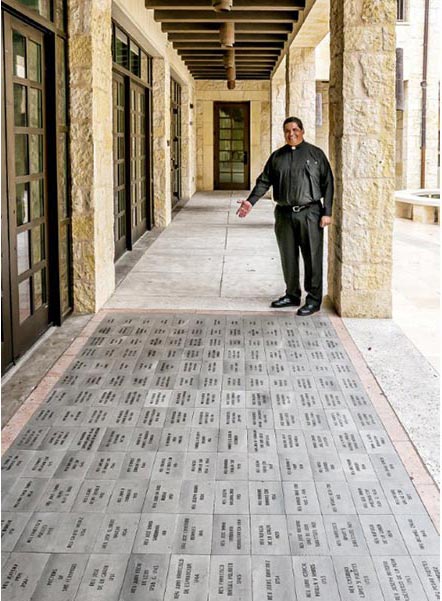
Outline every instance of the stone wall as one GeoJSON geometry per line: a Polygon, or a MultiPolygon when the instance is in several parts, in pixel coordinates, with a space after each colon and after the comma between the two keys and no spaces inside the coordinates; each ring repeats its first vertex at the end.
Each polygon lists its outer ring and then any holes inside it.
{"type": "Polygon", "coordinates": [[[196,115],[196,148],[197,190],[213,190],[214,184],[214,111],[213,106],[215,101],[237,102],[250,101],[251,185],[253,186],[255,180],[261,171],[270,153],[270,81],[236,81],[236,88],[232,90],[227,90],[225,81],[207,80],[197,80],[195,87],[196,115]]]}
{"type": "Polygon", "coordinates": [[[79,312],[95,312],[109,297],[115,288],[113,218],[112,103],[111,0],[69,0],[68,7],[70,114],[70,130],[72,221],[72,250],[74,311],[79,312]]]}
{"type": "Polygon", "coordinates": [[[285,57],[281,62],[271,81],[271,150],[273,151],[285,144],[283,129],[282,125],[286,116],[286,62],[285,57]]]}
{"type": "Polygon", "coordinates": [[[395,108],[393,100],[395,95],[395,26],[396,4],[393,0],[370,2],[366,0],[335,0],[331,3],[330,46],[331,65],[330,72],[330,152],[335,174],[336,188],[332,227],[330,231],[328,291],[341,316],[364,317],[391,317],[392,241],[394,210],[394,184],[395,108]]]}
{"type": "Polygon", "coordinates": [[[295,116],[302,120],[304,127],[306,140],[314,144],[315,142],[315,105],[316,99],[315,76],[315,52],[314,48],[307,48],[292,46],[287,56],[286,97],[286,112],[288,116],[295,116]]]}
{"type": "Polygon", "coordinates": [[[170,70],[169,63],[162,58],[153,58],[153,118],[152,122],[153,146],[153,166],[154,206],[155,226],[164,227],[170,223],[172,210],[171,195],[170,131],[171,122],[170,115],[170,70]]]}
{"type": "Polygon", "coordinates": [[[315,131],[316,133],[316,145],[320,147],[328,157],[329,151],[329,85],[328,81],[316,81],[316,94],[319,95],[321,106],[321,113],[316,115],[317,118],[315,131]]]}

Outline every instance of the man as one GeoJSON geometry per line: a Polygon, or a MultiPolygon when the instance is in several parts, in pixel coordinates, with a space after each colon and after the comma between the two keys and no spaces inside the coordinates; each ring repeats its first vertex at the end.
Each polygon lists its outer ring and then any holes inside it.
{"type": "Polygon", "coordinates": [[[279,248],[286,289],[285,295],[271,303],[271,307],[278,308],[301,305],[301,296],[299,269],[299,249],[301,249],[304,265],[304,287],[307,294],[304,306],[298,309],[297,314],[303,316],[310,315],[320,310],[322,296],[323,230],[331,223],[333,192],[333,177],[329,162],[321,149],[305,141],[302,121],[296,117],[288,117],[283,124],[286,145],[272,153],[248,198],[239,202],[240,206],[236,214],[242,218],[247,216],[256,202],[273,186],[273,194],[276,201],[275,214],[275,232],[279,248]]]}

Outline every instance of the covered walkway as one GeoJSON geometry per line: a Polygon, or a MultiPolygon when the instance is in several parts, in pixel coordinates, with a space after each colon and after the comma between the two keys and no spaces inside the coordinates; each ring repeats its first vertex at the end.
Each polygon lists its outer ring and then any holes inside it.
{"type": "MultiPolygon", "coordinates": [[[[151,242],[140,241],[139,260],[123,279],[103,310],[96,314],[3,430],[3,597],[15,601],[79,600],[84,601],[222,600],[343,601],[423,601],[439,599],[437,514],[438,490],[398,417],[399,410],[383,387],[389,370],[372,364],[360,322],[376,324],[380,340],[390,320],[341,320],[328,308],[310,318],[296,318],[292,310],[270,311],[268,301],[284,291],[272,226],[271,202],[263,198],[246,221],[235,218],[237,193],[198,193],[177,213],[171,225],[151,242]]],[[[427,380],[430,401],[437,387],[427,380]]],[[[415,369],[425,365],[416,350],[415,369]]],[[[380,345],[376,357],[387,350],[380,345]]]]}

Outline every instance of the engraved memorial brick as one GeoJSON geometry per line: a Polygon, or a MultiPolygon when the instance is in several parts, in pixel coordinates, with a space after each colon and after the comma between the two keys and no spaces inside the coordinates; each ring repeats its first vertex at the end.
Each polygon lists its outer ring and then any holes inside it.
{"type": "Polygon", "coordinates": [[[356,430],[356,426],[351,414],[349,410],[343,409],[339,410],[325,410],[329,427],[333,431],[341,431],[356,430]]]}
{"type": "Polygon", "coordinates": [[[301,451],[306,452],[307,450],[302,430],[291,431],[277,430],[276,433],[277,449],[278,453],[289,452],[287,453],[301,451]]]}
{"type": "Polygon", "coordinates": [[[216,480],[248,480],[248,458],[247,453],[217,453],[216,476],[216,480]]]}
{"type": "Polygon", "coordinates": [[[69,448],[72,451],[86,451],[97,450],[105,431],[105,428],[96,427],[92,426],[93,427],[86,427],[77,429],[76,428],[77,432],[72,441],[69,448]]]}
{"type": "Polygon", "coordinates": [[[300,424],[303,429],[308,430],[327,430],[328,426],[325,414],[322,410],[315,409],[311,411],[300,410],[300,424]]]}
{"type": "Polygon", "coordinates": [[[134,554],[130,556],[120,598],[125,601],[143,601],[150,600],[155,601],[163,599],[166,583],[168,569],[169,559],[167,555],[150,555],[134,554]]]}
{"type": "Polygon", "coordinates": [[[195,407],[201,407],[212,408],[219,407],[220,403],[220,391],[212,391],[208,390],[204,391],[198,390],[196,393],[195,404],[194,402],[195,407]]]}
{"type": "Polygon", "coordinates": [[[191,428],[190,433],[190,437],[188,447],[189,452],[195,452],[199,451],[204,452],[216,452],[218,447],[218,442],[219,430],[215,428],[191,428]]]}
{"type": "Polygon", "coordinates": [[[143,513],[178,513],[180,491],[181,487],[181,481],[169,480],[150,480],[149,487],[146,496],[143,508],[143,513]]]}
{"type": "Polygon", "coordinates": [[[81,485],[81,480],[57,479],[53,479],[48,482],[47,486],[39,500],[36,507],[37,511],[46,512],[52,511],[57,512],[70,512],[81,485]]]}
{"type": "Polygon", "coordinates": [[[100,442],[99,449],[101,451],[125,451],[127,448],[134,429],[128,428],[120,428],[108,427],[105,431],[103,436],[100,442]]]}
{"type": "Polygon", "coordinates": [[[345,480],[344,474],[339,457],[336,453],[330,451],[329,453],[319,452],[312,453],[309,455],[311,468],[314,480],[318,482],[325,481],[341,481],[345,480]]]}
{"type": "Polygon", "coordinates": [[[377,476],[381,482],[408,483],[410,479],[404,467],[397,454],[393,453],[381,453],[377,454],[371,454],[370,459],[377,476]]]}
{"type": "Polygon", "coordinates": [[[351,411],[356,427],[360,430],[378,430],[382,428],[382,424],[377,415],[375,409],[362,408],[364,409],[352,409],[351,411]]]}
{"type": "Polygon", "coordinates": [[[390,441],[386,432],[382,430],[362,430],[360,434],[366,449],[366,453],[394,453],[394,448],[390,441]]]}
{"type": "Polygon", "coordinates": [[[281,476],[278,457],[276,454],[266,453],[259,454],[249,454],[248,461],[248,474],[249,480],[256,481],[274,481],[281,480],[281,476]]]}
{"type": "Polygon", "coordinates": [[[99,554],[91,556],[88,563],[80,586],[75,601],[118,601],[128,561],[128,556],[122,555],[99,554]]]}
{"type": "Polygon", "coordinates": [[[114,485],[114,481],[90,480],[85,480],[80,489],[73,507],[73,511],[78,512],[104,512],[108,504],[114,485]]]}
{"type": "Polygon", "coordinates": [[[213,512],[215,493],[215,486],[214,482],[204,482],[184,480],[182,483],[179,502],[179,513],[213,514],[213,512]]]}
{"type": "Polygon", "coordinates": [[[440,601],[440,560],[438,555],[435,556],[417,556],[412,558],[415,567],[422,584],[427,594],[430,601],[440,601]]]}
{"type": "Polygon", "coordinates": [[[15,512],[2,511],[1,522],[1,538],[2,552],[12,551],[14,549],[15,545],[31,516],[31,512],[15,512]]]}
{"type": "Polygon", "coordinates": [[[222,408],[220,412],[220,428],[246,428],[246,414],[245,409],[239,408],[232,409],[230,408],[222,408]]]}
{"type": "Polygon", "coordinates": [[[195,408],[193,415],[192,422],[192,427],[204,427],[215,428],[219,427],[219,408],[203,409],[195,408]]]}
{"type": "Polygon", "coordinates": [[[224,515],[214,514],[213,519],[212,550],[212,555],[249,555],[250,551],[250,540],[249,519],[249,515],[224,515]]]}
{"type": "Polygon", "coordinates": [[[348,481],[370,481],[372,480],[377,481],[376,475],[371,464],[369,456],[367,454],[347,453],[340,453],[339,455],[341,459],[343,470],[348,481]]]}
{"type": "Polygon", "coordinates": [[[86,451],[68,451],[64,456],[54,475],[55,478],[65,478],[69,479],[74,478],[84,479],[87,471],[93,459],[93,454],[86,451]]]}
{"type": "Polygon", "coordinates": [[[212,535],[212,515],[201,515],[183,514],[178,516],[172,551],[177,554],[181,553],[186,554],[210,554],[212,535]]]}
{"type": "Polygon", "coordinates": [[[230,451],[237,452],[247,452],[247,430],[243,429],[236,428],[234,429],[222,429],[219,431],[219,435],[218,452],[226,452],[230,451]]]}
{"type": "Polygon", "coordinates": [[[35,554],[30,562],[29,554],[23,553],[12,553],[2,568],[2,596],[4,600],[19,601],[30,601],[39,580],[42,574],[49,557],[48,553],[35,554]]]}
{"type": "Polygon", "coordinates": [[[285,512],[287,515],[306,514],[320,514],[320,508],[314,482],[286,481],[282,483],[284,494],[284,500],[285,512]]]}
{"type": "Polygon", "coordinates": [[[42,443],[50,429],[46,427],[38,427],[26,426],[20,433],[17,438],[14,442],[14,450],[33,450],[39,449],[42,443]]]}
{"type": "Polygon", "coordinates": [[[249,482],[250,508],[250,514],[284,514],[284,499],[281,484],[280,482],[249,482]]]}
{"type": "Polygon", "coordinates": [[[308,451],[312,454],[319,452],[324,451],[328,453],[333,452],[333,454],[336,454],[336,449],[332,433],[328,431],[320,431],[316,432],[312,431],[304,432],[304,434],[308,451]]]}
{"type": "Polygon", "coordinates": [[[258,429],[248,429],[248,449],[249,453],[260,453],[264,452],[269,453],[276,452],[276,440],[274,431],[269,429],[262,430],[258,429]]]}
{"type": "Polygon", "coordinates": [[[215,479],[216,467],[216,458],[214,453],[187,453],[185,461],[185,465],[183,475],[183,479],[194,480],[204,480],[215,479]]]}
{"type": "Polygon", "coordinates": [[[325,599],[328,601],[342,601],[339,594],[332,562],[330,557],[317,557],[293,557],[293,569],[295,576],[295,584],[297,601],[309,601],[312,599],[325,599]]]}
{"type": "Polygon", "coordinates": [[[358,517],[354,515],[335,515],[337,516],[324,515],[324,524],[330,549],[332,555],[341,556],[360,556],[369,555],[368,551],[360,522],[358,517]]]}
{"type": "Polygon", "coordinates": [[[250,408],[257,407],[271,407],[271,398],[269,393],[264,391],[252,391],[248,390],[246,393],[246,407],[250,408]]]}
{"type": "Polygon", "coordinates": [[[150,428],[142,427],[137,427],[132,430],[130,442],[126,447],[128,451],[145,451],[154,452],[158,450],[160,444],[160,440],[162,429],[160,428],[148,427],[150,428]]]}
{"type": "Polygon", "coordinates": [[[300,450],[295,453],[279,453],[279,461],[282,480],[295,481],[305,481],[312,480],[312,472],[308,455],[305,451],[300,450]]]}
{"type": "Polygon", "coordinates": [[[106,508],[106,512],[111,513],[141,513],[147,489],[147,482],[144,482],[135,480],[133,481],[128,481],[116,482],[109,502],[106,508]]]}
{"type": "Polygon", "coordinates": [[[29,463],[36,452],[31,450],[23,450],[11,449],[6,451],[2,458],[2,469],[1,467],[2,477],[7,476],[16,477],[20,476],[25,468],[29,463]]]}
{"type": "Polygon", "coordinates": [[[440,547],[439,537],[431,520],[427,514],[419,515],[399,515],[395,516],[396,521],[409,552],[412,555],[434,555],[438,554],[440,547]]]}
{"type": "Polygon", "coordinates": [[[360,435],[355,431],[338,431],[333,433],[333,438],[335,443],[336,449],[340,452],[344,452],[349,453],[353,452],[358,453],[362,453],[366,450],[361,439],[360,435]]]}
{"type": "Polygon", "coordinates": [[[249,514],[249,498],[248,483],[244,481],[240,481],[234,482],[233,481],[216,481],[215,502],[214,514],[249,514]]]}
{"type": "Polygon", "coordinates": [[[159,445],[159,451],[168,452],[168,451],[181,452],[185,453],[187,450],[189,442],[190,428],[180,427],[166,427],[163,428],[159,445]]]}
{"type": "Polygon", "coordinates": [[[254,601],[267,601],[270,599],[273,601],[282,601],[295,600],[296,598],[291,560],[289,557],[272,555],[266,556],[252,555],[252,579],[253,597],[254,601]]]}
{"type": "Polygon", "coordinates": [[[386,601],[407,601],[425,599],[425,594],[413,564],[409,557],[373,557],[373,563],[386,601]]]}
{"type": "Polygon", "coordinates": [[[35,451],[35,452],[31,459],[24,468],[21,474],[22,477],[48,478],[52,477],[63,458],[65,453],[64,451],[35,451]]]}
{"type": "Polygon", "coordinates": [[[168,390],[150,390],[147,394],[144,403],[144,407],[153,406],[162,407],[166,407],[169,405],[172,393],[172,391],[168,390]]]}
{"type": "Polygon", "coordinates": [[[338,586],[342,601],[354,601],[358,600],[371,601],[382,601],[383,597],[371,559],[368,557],[361,558],[349,557],[334,557],[333,560],[338,586]]]}
{"type": "Polygon", "coordinates": [[[387,514],[391,512],[381,486],[379,482],[373,481],[375,482],[352,482],[349,484],[353,497],[358,514],[387,514]]]}
{"type": "Polygon", "coordinates": [[[141,410],[140,416],[138,420],[137,426],[142,427],[148,426],[153,427],[162,427],[165,423],[167,408],[155,408],[149,407],[141,410]]]}
{"type": "Polygon", "coordinates": [[[118,478],[124,460],[125,454],[120,452],[98,452],[93,455],[91,464],[85,477],[93,479],[101,479],[113,480],[118,478]]]}
{"type": "Polygon", "coordinates": [[[287,515],[287,521],[291,552],[292,555],[328,555],[328,547],[321,515],[305,515],[300,516],[292,515],[287,515]]]}
{"type": "Polygon", "coordinates": [[[87,555],[59,554],[61,555],[51,555],[46,565],[38,584],[32,597],[32,601],[71,601],[74,597],[80,584],[88,559],[87,555]]]}
{"type": "Polygon", "coordinates": [[[407,551],[394,518],[392,515],[360,515],[360,520],[370,552],[371,556],[382,555],[387,556],[402,555],[407,555],[407,551]]]}
{"type": "Polygon", "coordinates": [[[120,399],[118,404],[122,406],[137,407],[141,408],[144,404],[145,398],[145,392],[141,390],[122,390],[120,393],[120,399]]]}
{"type": "Polygon", "coordinates": [[[173,555],[171,559],[167,584],[164,601],[203,601],[207,601],[210,556],[201,555],[185,556],[177,555],[173,555]]]}
{"type": "Polygon", "coordinates": [[[176,525],[177,516],[169,514],[165,514],[155,513],[156,514],[143,513],[139,522],[138,528],[133,546],[133,553],[151,554],[162,553],[167,554],[171,552],[176,525]]]}
{"type": "Polygon", "coordinates": [[[289,555],[290,553],[286,516],[282,515],[251,515],[251,529],[252,551],[252,555],[289,555]]]}
{"type": "Polygon", "coordinates": [[[395,514],[425,514],[426,510],[420,498],[411,482],[399,484],[383,482],[382,484],[384,492],[392,512],[395,514]]]}
{"type": "Polygon", "coordinates": [[[188,407],[186,408],[194,407],[195,405],[196,391],[192,390],[176,390],[172,392],[169,405],[171,406],[188,407]]]}
{"type": "Polygon", "coordinates": [[[62,553],[91,553],[97,533],[101,527],[102,517],[96,514],[76,513],[57,513],[34,513],[23,532],[16,546],[16,551],[43,553],[41,552],[62,553]]]}
{"type": "Polygon", "coordinates": [[[210,588],[209,597],[211,601],[221,601],[235,599],[243,601],[252,601],[251,580],[251,573],[250,558],[242,556],[212,556],[210,564],[210,588]]]}
{"type": "Polygon", "coordinates": [[[240,391],[223,390],[221,394],[221,408],[241,408],[245,407],[245,391],[239,390],[240,391]]]}
{"type": "Polygon", "coordinates": [[[103,520],[95,542],[94,553],[107,553],[112,554],[117,552],[126,554],[131,552],[137,530],[140,517],[138,514],[107,514],[103,520]]]}
{"type": "Polygon", "coordinates": [[[148,480],[151,474],[155,454],[147,452],[128,452],[125,456],[121,469],[119,479],[133,479],[148,480]]]}
{"type": "Polygon", "coordinates": [[[316,484],[321,511],[323,515],[330,514],[330,515],[339,514],[356,514],[356,509],[354,505],[350,491],[349,486],[346,482],[333,482],[317,482],[316,484]]]}

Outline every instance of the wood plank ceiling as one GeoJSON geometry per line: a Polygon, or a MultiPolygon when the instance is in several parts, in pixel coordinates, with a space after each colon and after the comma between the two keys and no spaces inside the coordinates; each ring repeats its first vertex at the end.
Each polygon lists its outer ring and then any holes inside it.
{"type": "Polygon", "coordinates": [[[276,0],[272,2],[265,0],[192,0],[188,1],[170,0],[145,0],[146,9],[154,9],[154,19],[161,23],[161,27],[195,79],[216,79],[227,80],[229,89],[234,88],[236,80],[270,79],[271,73],[298,18],[298,14],[305,6],[305,0],[276,0]]]}

